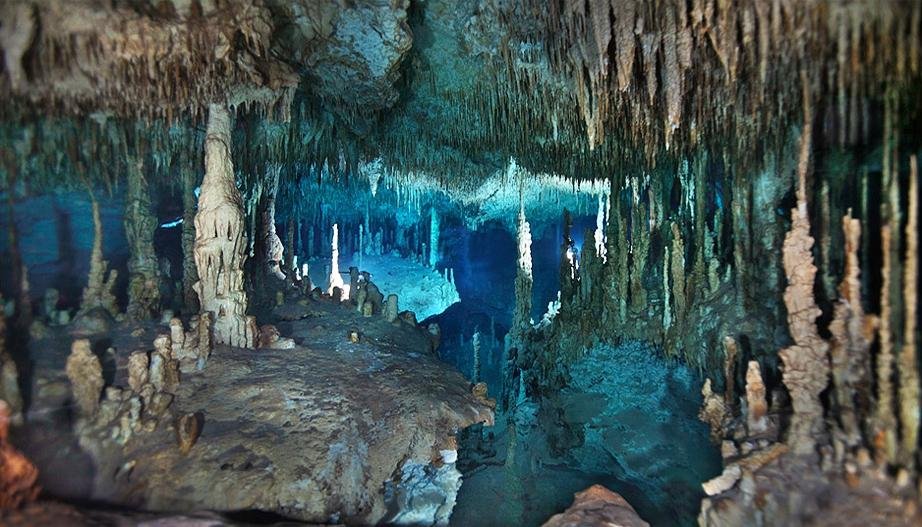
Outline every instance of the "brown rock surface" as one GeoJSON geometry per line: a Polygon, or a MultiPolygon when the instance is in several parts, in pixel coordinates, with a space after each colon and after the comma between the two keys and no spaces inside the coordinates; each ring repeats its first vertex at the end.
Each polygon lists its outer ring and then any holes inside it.
{"type": "Polygon", "coordinates": [[[586,490],[576,493],[573,504],[565,511],[550,518],[542,527],[588,527],[592,526],[607,527],[649,527],[648,523],[641,519],[631,505],[620,495],[611,491],[600,485],[593,485],[586,490]]]}
{"type": "MultiPolygon", "coordinates": [[[[172,403],[152,430],[134,432],[123,446],[112,439],[109,427],[86,429],[79,439],[95,465],[92,483],[87,482],[91,499],[147,509],[176,511],[256,509],[319,523],[373,524],[387,520],[390,511],[383,487],[410,462],[425,467],[444,450],[455,450],[454,432],[471,424],[494,420],[491,408],[470,393],[469,382],[430,353],[429,335],[423,328],[388,323],[384,317],[363,318],[350,307],[325,300],[309,304],[316,316],[279,324],[280,333],[294,338],[298,345],[292,350],[219,348],[203,370],[184,375],[172,403]],[[185,455],[177,447],[176,419],[198,411],[203,416],[199,437],[185,455]],[[355,344],[343,338],[343,334],[358,322],[365,337],[355,344]]],[[[150,334],[133,338],[120,326],[113,334],[119,368],[113,384],[127,386],[129,350],[148,345],[150,334]]],[[[34,452],[34,459],[53,459],[52,471],[67,464],[50,453],[34,452]]],[[[64,361],[40,356],[39,361],[50,366],[64,361]]],[[[39,399],[38,407],[56,402],[39,399]]],[[[43,375],[60,375],[45,367],[43,375]]]]}

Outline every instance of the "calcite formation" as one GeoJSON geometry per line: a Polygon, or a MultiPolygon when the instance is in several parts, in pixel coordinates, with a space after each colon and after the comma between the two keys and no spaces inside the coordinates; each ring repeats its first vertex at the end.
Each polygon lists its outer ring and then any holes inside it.
{"type": "Polygon", "coordinates": [[[806,181],[809,162],[812,136],[811,127],[812,114],[809,109],[810,94],[805,81],[804,96],[805,117],[800,146],[800,156],[798,164],[797,205],[791,212],[792,226],[784,240],[783,262],[788,285],[784,293],[784,300],[788,313],[788,327],[795,344],[778,352],[784,364],[783,376],[784,382],[790,393],[794,412],[788,434],[788,444],[798,453],[812,453],[822,429],[823,408],[820,401],[820,393],[827,387],[830,368],[827,342],[820,337],[816,325],[816,319],[821,313],[815,302],[813,292],[815,275],[817,271],[811,251],[815,240],[811,237],[807,205],[806,181]]]}
{"type": "Polygon", "coordinates": [[[15,509],[37,498],[41,489],[37,484],[38,476],[38,470],[30,461],[13,447],[9,441],[9,427],[12,415],[9,405],[5,401],[0,401],[0,511],[15,509]]]}
{"type": "Polygon", "coordinates": [[[203,424],[204,418],[200,412],[188,413],[181,416],[176,423],[176,434],[179,451],[183,454],[188,454],[200,436],[203,424]]]}
{"type": "MultiPolygon", "coordinates": [[[[22,418],[23,402],[19,386],[19,380],[18,369],[12,357],[6,348],[6,334],[7,330],[5,317],[2,309],[0,309],[0,401],[5,401],[11,419],[15,422],[19,422],[22,418]]],[[[0,304],[2,304],[2,297],[0,297],[0,304]]]]}
{"type": "Polygon", "coordinates": [[[151,202],[149,184],[143,161],[135,156],[127,161],[128,171],[127,201],[125,209],[125,229],[130,255],[128,263],[129,280],[128,289],[129,301],[126,312],[129,317],[135,320],[145,320],[153,317],[160,307],[160,285],[158,263],[154,248],[154,232],[158,226],[151,210],[151,202]]]}
{"type": "Polygon", "coordinates": [[[603,525],[613,527],[648,527],[649,523],[641,519],[633,507],[620,495],[611,491],[600,485],[595,485],[575,494],[573,504],[565,511],[550,518],[542,527],[571,527],[595,525],[603,525]]]}
{"type": "Polygon", "coordinates": [[[103,310],[114,318],[119,312],[114,292],[114,289],[118,274],[116,270],[108,268],[108,264],[103,255],[103,231],[100,213],[100,206],[98,201],[91,193],[92,213],[94,233],[87,284],[84,289],[77,318],[86,318],[104,316],[100,314],[93,314],[93,310],[103,310]]]}
{"type": "Polygon", "coordinates": [[[757,435],[766,431],[767,427],[767,419],[768,405],[766,399],[766,389],[762,378],[760,364],[756,361],[750,361],[747,366],[746,379],[747,428],[750,435],[757,435]]]}
{"type": "Polygon", "coordinates": [[[212,331],[211,312],[205,312],[191,318],[189,331],[185,331],[182,321],[176,318],[169,320],[171,349],[173,358],[180,361],[180,366],[183,372],[203,369],[213,350],[214,342],[212,331]]]}
{"type": "Polygon", "coordinates": [[[78,409],[84,417],[93,417],[99,408],[99,403],[104,384],[101,363],[90,347],[90,341],[85,339],[78,339],[73,342],[70,355],[68,357],[65,370],[71,386],[71,390],[78,409]]]}
{"type": "Polygon", "coordinates": [[[205,174],[201,189],[195,221],[196,233],[194,251],[199,280],[195,286],[202,312],[210,312],[212,317],[214,342],[247,348],[254,347],[257,334],[255,322],[246,316],[247,296],[243,288],[246,241],[241,198],[236,186],[230,152],[230,114],[225,106],[213,103],[209,108],[205,153],[205,174]]]}

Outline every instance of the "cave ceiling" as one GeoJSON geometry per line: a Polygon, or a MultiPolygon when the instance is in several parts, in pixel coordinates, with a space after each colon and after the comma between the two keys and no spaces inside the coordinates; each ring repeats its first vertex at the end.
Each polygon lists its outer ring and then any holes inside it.
{"type": "Polygon", "coordinates": [[[185,149],[200,148],[204,116],[210,102],[223,102],[235,109],[247,152],[237,154],[244,169],[278,161],[293,176],[322,165],[353,173],[360,162],[380,158],[386,167],[444,187],[469,188],[503,168],[511,156],[534,173],[556,173],[575,180],[604,179],[625,168],[671,166],[704,150],[742,167],[759,162],[763,153],[784,144],[791,126],[798,125],[804,96],[813,99],[825,141],[845,146],[867,143],[873,131],[872,113],[886,95],[903,101],[902,108],[915,109],[920,69],[920,6],[918,2],[849,0],[592,0],[585,2],[547,2],[543,0],[127,0],[7,1],[0,8],[3,69],[0,78],[4,145],[50,159],[30,161],[33,171],[75,165],[78,171],[130,149],[172,158],[185,149]],[[111,139],[109,148],[89,144],[101,136],[111,139]]]}

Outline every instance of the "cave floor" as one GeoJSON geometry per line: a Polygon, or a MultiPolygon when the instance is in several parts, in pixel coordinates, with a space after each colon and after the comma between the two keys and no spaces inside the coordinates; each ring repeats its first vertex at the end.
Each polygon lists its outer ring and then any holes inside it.
{"type": "MultiPolygon", "coordinates": [[[[441,451],[457,449],[454,432],[471,424],[494,420],[490,406],[470,393],[470,385],[462,375],[437,359],[427,331],[407,322],[388,323],[382,316],[361,317],[353,309],[329,300],[299,300],[276,307],[278,329],[297,343],[294,349],[243,349],[217,346],[203,371],[183,374],[168,414],[150,432],[138,431],[123,447],[113,441],[104,426],[85,427],[79,441],[73,432],[74,418],[70,409],[70,391],[64,368],[72,338],[61,328],[52,328],[46,337],[32,343],[34,362],[28,425],[14,431],[14,444],[36,463],[42,475],[40,482],[53,497],[158,511],[268,511],[287,517],[319,522],[376,523],[394,512],[384,498],[384,483],[398,475],[404,462],[438,463],[441,451]],[[205,418],[200,437],[187,456],[179,453],[173,420],[189,412],[201,412],[205,418]],[[358,343],[348,339],[351,331],[360,333],[358,343]]],[[[119,323],[108,333],[91,339],[103,365],[107,385],[127,386],[127,359],[132,350],[149,349],[156,334],[169,332],[165,325],[119,323]]]]}

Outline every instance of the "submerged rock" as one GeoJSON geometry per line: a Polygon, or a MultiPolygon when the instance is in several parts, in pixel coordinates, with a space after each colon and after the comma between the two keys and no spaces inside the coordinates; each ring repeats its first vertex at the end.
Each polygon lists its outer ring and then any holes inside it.
{"type": "Polygon", "coordinates": [[[577,493],[572,506],[565,511],[550,518],[542,527],[649,527],[648,523],[641,519],[631,505],[620,495],[611,491],[600,485],[594,485],[583,491],[577,493]]]}

